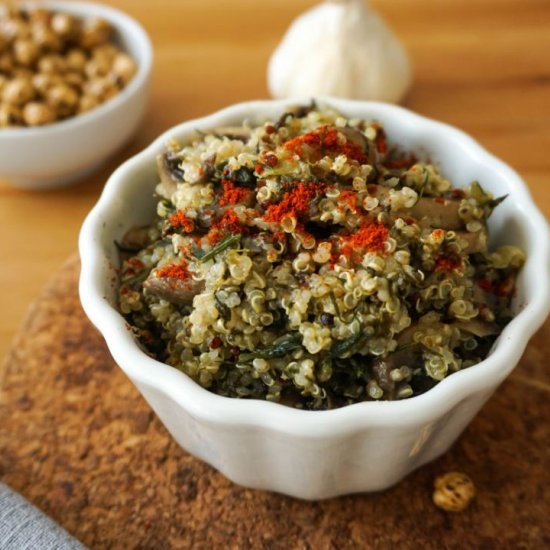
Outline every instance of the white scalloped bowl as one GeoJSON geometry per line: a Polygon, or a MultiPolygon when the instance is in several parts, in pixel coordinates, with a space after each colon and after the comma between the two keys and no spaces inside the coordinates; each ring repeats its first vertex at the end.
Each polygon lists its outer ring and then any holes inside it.
{"type": "MultiPolygon", "coordinates": [[[[81,18],[100,17],[110,22],[115,31],[115,40],[137,63],[137,72],[129,83],[118,95],[84,114],[41,127],[0,128],[0,177],[18,188],[41,190],[69,185],[97,169],[111,156],[119,150],[134,133],[144,114],[148,99],[153,57],[152,47],[146,32],[139,23],[123,12],[105,5],[75,1],[42,1],[39,7],[71,14],[81,18]]],[[[22,2],[24,6],[33,4],[22,2]]]]}
{"type": "Polygon", "coordinates": [[[476,179],[495,195],[510,194],[490,219],[492,244],[507,243],[522,246],[528,258],[518,280],[515,307],[516,315],[500,335],[489,357],[479,364],[449,376],[425,394],[406,400],[390,402],[366,402],[328,411],[303,411],[268,402],[221,397],[205,390],[180,371],[147,356],[136,343],[115,306],[114,278],[119,260],[114,241],[120,239],[129,228],[152,221],[155,211],[154,188],[157,180],[155,158],[170,137],[184,143],[195,130],[278,117],[292,101],[258,101],[234,105],[205,118],[189,121],[170,129],[139,154],[127,161],[110,177],[102,195],[82,227],[79,244],[82,263],[80,294],[85,312],[104,337],[113,356],[182,447],[208,463],[235,482],[248,487],[270,490],[306,499],[321,499],[349,493],[382,490],[401,480],[406,474],[447,451],[476,413],[517,364],[529,339],[548,315],[550,300],[550,250],[547,223],[533,202],[525,185],[516,173],[459,130],[393,105],[326,98],[321,102],[333,106],[349,117],[373,118],[383,122],[391,142],[428,155],[458,187],[476,179]]]}

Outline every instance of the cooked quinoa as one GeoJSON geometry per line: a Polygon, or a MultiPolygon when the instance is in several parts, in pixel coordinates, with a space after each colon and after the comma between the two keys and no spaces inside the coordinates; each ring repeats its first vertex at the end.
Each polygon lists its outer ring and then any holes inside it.
{"type": "Polygon", "coordinates": [[[382,126],[375,121],[348,119],[333,110],[314,106],[298,108],[262,125],[218,128],[198,133],[192,144],[169,143],[158,159],[157,218],[150,226],[131,229],[120,244],[122,259],[119,307],[145,350],[152,356],[184,372],[203,387],[223,396],[265,399],[307,409],[328,409],[361,401],[404,399],[424,392],[450,374],[482,361],[511,315],[510,302],[524,254],[513,245],[488,250],[487,218],[504,197],[495,198],[476,181],[464,188],[454,188],[435,166],[389,144],[382,126]]]}

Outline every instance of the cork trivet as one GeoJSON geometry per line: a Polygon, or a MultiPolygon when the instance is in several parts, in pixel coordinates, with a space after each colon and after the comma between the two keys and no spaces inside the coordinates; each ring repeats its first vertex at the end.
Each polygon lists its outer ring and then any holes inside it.
{"type": "Polygon", "coordinates": [[[183,549],[248,548],[293,549],[421,548],[425,549],[480,548],[541,548],[550,546],[550,376],[546,361],[550,350],[550,322],[535,336],[519,366],[472,423],[455,446],[443,457],[415,472],[392,489],[377,494],[359,495],[312,503],[274,494],[241,488],[178,447],[119,368],[113,362],[102,339],[83,314],[77,294],[78,260],[71,258],[32,308],[13,345],[2,370],[0,412],[0,478],[48,514],[90,548],[183,549]],[[478,496],[467,511],[457,514],[446,513],[434,507],[431,500],[433,478],[452,469],[468,473],[476,483],[478,496]]]}

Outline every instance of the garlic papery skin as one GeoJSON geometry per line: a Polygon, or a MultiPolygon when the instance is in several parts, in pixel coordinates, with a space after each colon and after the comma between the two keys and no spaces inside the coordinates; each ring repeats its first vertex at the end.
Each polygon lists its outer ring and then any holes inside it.
{"type": "Polygon", "coordinates": [[[403,98],[411,83],[411,67],[407,54],[397,38],[380,17],[362,0],[328,0],[299,16],[291,25],[270,60],[268,68],[268,86],[271,94],[277,98],[299,98],[321,96],[336,96],[346,98],[398,102],[403,98]]]}

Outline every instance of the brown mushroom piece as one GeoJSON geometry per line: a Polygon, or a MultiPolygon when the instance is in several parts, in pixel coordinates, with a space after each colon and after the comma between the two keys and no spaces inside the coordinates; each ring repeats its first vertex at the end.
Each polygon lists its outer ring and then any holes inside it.
{"type": "Polygon", "coordinates": [[[407,346],[406,348],[383,356],[378,357],[374,360],[371,368],[374,377],[379,387],[386,393],[385,398],[390,399],[394,399],[397,382],[391,378],[391,371],[404,366],[410,367],[411,369],[418,365],[419,358],[419,354],[416,346],[407,346]]]}
{"type": "Polygon", "coordinates": [[[378,385],[382,390],[390,395],[393,395],[395,388],[395,382],[391,378],[390,373],[396,366],[390,354],[389,356],[377,357],[372,364],[372,369],[373,375],[378,385]]]}
{"type": "Polygon", "coordinates": [[[216,158],[216,154],[213,154],[203,161],[201,165],[202,174],[199,179],[194,182],[202,184],[210,182],[214,175],[216,170],[215,164],[216,158]]]}
{"type": "Polygon", "coordinates": [[[460,201],[444,199],[436,199],[421,197],[414,206],[407,210],[410,215],[420,221],[426,219],[430,226],[450,230],[456,230],[464,227],[464,223],[459,214],[460,201]]]}
{"type": "Polygon", "coordinates": [[[161,188],[163,189],[165,198],[170,198],[177,189],[177,184],[184,181],[184,172],[180,167],[181,159],[175,151],[168,151],[157,156],[157,161],[158,173],[160,178],[161,188]]]}
{"type": "MultiPolygon", "coordinates": [[[[440,198],[435,198],[421,197],[411,208],[405,209],[395,213],[399,216],[406,214],[422,222],[429,227],[435,227],[447,230],[455,230],[464,228],[464,223],[459,214],[460,201],[440,198]]],[[[381,185],[373,184],[369,186],[369,194],[381,200],[387,198],[390,192],[390,189],[381,185]]]]}
{"type": "Polygon", "coordinates": [[[415,322],[395,336],[399,347],[405,345],[403,344],[408,344],[412,341],[414,334],[419,328],[418,322],[415,322]]]}
{"type": "Polygon", "coordinates": [[[347,141],[359,147],[367,154],[369,149],[369,144],[368,140],[364,134],[359,129],[349,126],[345,126],[347,127],[338,128],[338,131],[346,137],[347,141]]]}
{"type": "Polygon", "coordinates": [[[212,129],[211,132],[215,135],[219,137],[226,137],[232,140],[237,140],[241,141],[245,143],[250,139],[251,135],[251,129],[241,126],[224,126],[222,127],[217,127],[212,129]]]}
{"type": "Polygon", "coordinates": [[[171,303],[178,306],[190,305],[195,295],[201,293],[205,285],[204,281],[197,281],[190,277],[184,280],[171,277],[157,277],[153,271],[144,282],[143,286],[146,292],[171,303]]]}
{"type": "Polygon", "coordinates": [[[368,162],[372,167],[377,165],[379,158],[379,154],[374,143],[371,142],[369,146],[369,141],[362,131],[357,128],[346,126],[348,127],[338,128],[339,132],[343,134],[350,143],[361,148],[364,153],[368,156],[368,162]]]}
{"type": "Polygon", "coordinates": [[[457,240],[466,241],[467,245],[464,251],[467,254],[483,253],[487,251],[488,237],[487,231],[484,229],[476,232],[456,231],[457,240]]]}
{"type": "Polygon", "coordinates": [[[467,332],[475,336],[482,338],[489,336],[499,335],[500,329],[496,323],[492,322],[483,321],[479,319],[471,319],[467,321],[458,321],[453,324],[462,331],[467,332]]]}

